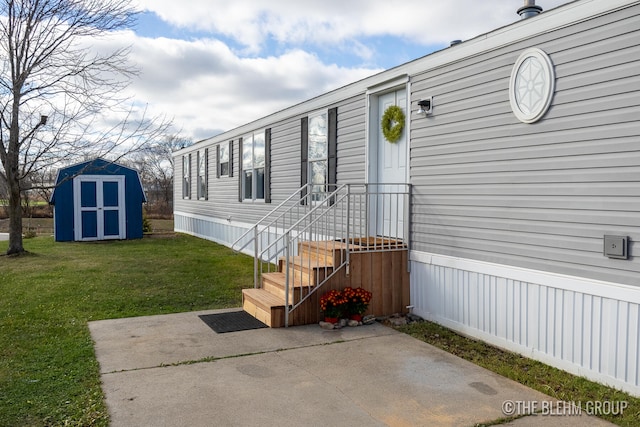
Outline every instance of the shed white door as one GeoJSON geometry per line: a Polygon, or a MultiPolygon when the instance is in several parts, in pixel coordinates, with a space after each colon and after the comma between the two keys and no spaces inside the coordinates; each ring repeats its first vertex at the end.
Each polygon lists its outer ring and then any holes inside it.
{"type": "Polygon", "coordinates": [[[75,240],[80,241],[114,239],[122,239],[126,238],[125,203],[125,181],[124,176],[97,176],[87,175],[74,178],[74,206],[75,240]]]}
{"type": "Polygon", "coordinates": [[[377,181],[380,185],[377,190],[386,194],[377,197],[375,212],[376,233],[380,236],[399,238],[403,238],[405,223],[404,219],[405,199],[402,194],[405,190],[405,185],[399,185],[407,182],[408,145],[407,140],[407,105],[406,88],[378,96],[378,108],[377,121],[378,125],[377,146],[377,181]],[[381,120],[387,108],[394,105],[399,106],[405,114],[404,129],[399,140],[393,143],[387,141],[380,126],[381,120]]]}

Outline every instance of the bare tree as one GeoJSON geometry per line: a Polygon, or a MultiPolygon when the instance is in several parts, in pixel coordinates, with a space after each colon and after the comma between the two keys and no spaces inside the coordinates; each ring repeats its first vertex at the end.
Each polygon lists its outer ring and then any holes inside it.
{"type": "Polygon", "coordinates": [[[148,144],[144,149],[137,152],[132,156],[129,156],[133,167],[139,171],[142,182],[147,198],[147,212],[162,216],[171,215],[173,206],[173,181],[174,177],[173,173],[174,169],[172,152],[191,145],[192,141],[184,138],[178,135],[166,135],[148,144]]]}
{"type": "Polygon", "coordinates": [[[7,255],[24,253],[22,238],[21,194],[30,176],[45,169],[70,163],[75,158],[85,155],[120,157],[124,152],[138,149],[148,139],[165,130],[152,119],[146,118],[145,109],[126,108],[126,99],[121,95],[137,69],[127,63],[128,48],[109,48],[104,38],[132,25],[136,13],[129,0],[0,0],[0,159],[3,167],[0,171],[8,189],[10,226],[10,237],[7,255]]]}

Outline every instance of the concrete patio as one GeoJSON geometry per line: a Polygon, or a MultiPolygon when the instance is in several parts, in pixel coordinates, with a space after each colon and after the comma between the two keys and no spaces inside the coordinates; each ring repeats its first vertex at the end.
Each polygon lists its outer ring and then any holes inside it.
{"type": "MultiPolygon", "coordinates": [[[[314,325],[275,329],[263,329],[217,334],[198,318],[198,314],[209,314],[215,311],[198,312],[91,322],[89,326],[94,341],[112,426],[210,426],[215,425],[238,426],[293,425],[326,426],[470,426],[503,418],[505,402],[531,402],[539,408],[554,399],[380,324],[328,331],[314,325]]],[[[553,426],[611,425],[597,418],[582,416],[555,416],[529,415],[507,424],[517,426],[547,425],[553,426]]]]}

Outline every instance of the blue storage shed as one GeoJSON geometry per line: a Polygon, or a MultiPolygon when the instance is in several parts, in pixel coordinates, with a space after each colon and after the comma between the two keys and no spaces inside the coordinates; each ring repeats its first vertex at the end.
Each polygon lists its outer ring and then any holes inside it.
{"type": "Polygon", "coordinates": [[[93,160],[70,166],[59,170],[56,180],[56,187],[49,202],[54,206],[54,233],[56,241],[86,241],[116,239],[134,239],[143,237],[143,221],[142,206],[146,199],[137,170],[99,158],[93,160]]]}

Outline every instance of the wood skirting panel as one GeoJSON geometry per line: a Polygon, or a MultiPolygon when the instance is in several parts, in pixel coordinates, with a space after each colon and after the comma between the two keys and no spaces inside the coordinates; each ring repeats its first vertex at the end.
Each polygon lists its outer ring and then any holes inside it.
{"type": "Polygon", "coordinates": [[[332,289],[341,290],[347,287],[357,288],[361,287],[366,290],[372,292],[372,299],[365,315],[388,316],[397,313],[408,313],[407,307],[410,303],[410,276],[408,270],[408,250],[397,250],[385,252],[351,252],[350,257],[350,272],[348,276],[344,268],[337,273],[305,302],[298,308],[291,313],[289,325],[299,325],[316,323],[323,319],[319,304],[319,299],[322,294],[332,289]]]}

